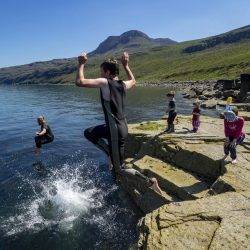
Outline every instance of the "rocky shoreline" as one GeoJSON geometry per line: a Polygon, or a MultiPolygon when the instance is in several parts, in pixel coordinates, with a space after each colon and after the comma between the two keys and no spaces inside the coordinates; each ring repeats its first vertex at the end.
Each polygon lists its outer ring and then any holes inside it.
{"type": "Polygon", "coordinates": [[[228,97],[232,97],[234,105],[238,107],[240,111],[241,110],[250,111],[250,74],[241,74],[239,78],[235,79],[208,80],[192,81],[183,81],[161,82],[150,82],[140,83],[139,86],[146,87],[158,87],[167,88],[175,90],[179,90],[183,92],[183,97],[194,100],[197,99],[201,101],[201,108],[216,109],[217,105],[222,107],[226,105],[226,101],[225,101],[228,97]]]}
{"type": "Polygon", "coordinates": [[[137,249],[247,249],[249,245],[250,209],[249,194],[250,186],[250,142],[249,138],[250,132],[250,123],[246,122],[246,129],[247,137],[245,142],[242,146],[238,146],[238,162],[236,166],[221,160],[223,153],[223,119],[202,116],[202,123],[200,131],[196,134],[190,133],[189,128],[191,128],[190,117],[186,116],[179,116],[176,126],[176,132],[172,134],[163,133],[166,121],[162,120],[129,125],[129,136],[127,141],[126,160],[127,167],[135,168],[149,177],[156,177],[163,191],[162,196],[149,188],[137,177],[121,179],[121,184],[145,215],[138,223],[138,229],[140,234],[137,249]]]}

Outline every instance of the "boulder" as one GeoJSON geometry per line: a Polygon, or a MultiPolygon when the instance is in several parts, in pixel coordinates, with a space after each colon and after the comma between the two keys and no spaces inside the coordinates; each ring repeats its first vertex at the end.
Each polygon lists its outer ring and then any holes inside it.
{"type": "Polygon", "coordinates": [[[208,98],[210,98],[214,97],[216,92],[212,90],[205,90],[204,92],[203,90],[203,95],[208,98]]]}
{"type": "Polygon", "coordinates": [[[161,207],[153,212],[148,214],[140,221],[139,226],[140,238],[138,244],[138,248],[143,249],[178,249],[182,250],[189,249],[248,249],[249,245],[249,232],[250,222],[249,218],[250,206],[250,202],[245,195],[232,192],[219,195],[200,199],[194,201],[176,202],[161,207]]]}
{"type": "Polygon", "coordinates": [[[201,95],[197,98],[199,98],[199,100],[208,100],[209,98],[203,95],[201,95]]]}
{"type": "Polygon", "coordinates": [[[234,89],[236,85],[234,80],[230,80],[223,79],[219,80],[217,82],[218,85],[222,85],[223,86],[223,90],[227,90],[234,89]]]}
{"type": "Polygon", "coordinates": [[[250,103],[250,92],[247,92],[247,93],[244,99],[244,103],[250,103]]]}
{"type": "Polygon", "coordinates": [[[240,92],[239,90],[225,90],[227,91],[223,91],[223,95],[225,98],[232,97],[235,99],[239,97],[238,96],[240,92]]]}
{"type": "Polygon", "coordinates": [[[241,82],[240,78],[236,78],[238,79],[235,79],[235,88],[236,90],[240,90],[241,86],[241,82]]]}
{"type": "Polygon", "coordinates": [[[250,74],[241,74],[241,83],[240,96],[239,94],[240,100],[247,102],[245,100],[248,92],[250,92],[250,74]]]}
{"type": "Polygon", "coordinates": [[[204,89],[202,88],[204,87],[195,87],[190,90],[194,91],[197,96],[200,95],[202,95],[204,89]]]}
{"type": "Polygon", "coordinates": [[[211,100],[204,101],[201,105],[201,108],[211,109],[215,109],[217,104],[217,100],[213,99],[209,99],[211,100]]]}

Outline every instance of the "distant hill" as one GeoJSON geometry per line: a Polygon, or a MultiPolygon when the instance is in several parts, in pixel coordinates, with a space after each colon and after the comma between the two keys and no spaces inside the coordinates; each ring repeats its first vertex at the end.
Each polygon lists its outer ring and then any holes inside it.
{"type": "MultiPolygon", "coordinates": [[[[167,38],[154,39],[139,31],[129,31],[124,33],[120,36],[113,36],[109,37],[98,46],[93,52],[89,53],[89,60],[87,66],[87,77],[95,77],[99,76],[99,65],[105,58],[111,56],[120,56],[121,51],[125,50],[131,52],[131,66],[138,82],[150,81],[155,82],[174,80],[197,80],[208,79],[233,78],[244,72],[250,72],[250,25],[218,35],[198,40],[189,41],[178,43],[167,38]]],[[[0,84],[67,84],[74,83],[76,67],[77,63],[75,58],[59,59],[43,62],[38,62],[19,66],[4,68],[0,69],[0,84]]],[[[125,76],[122,73],[121,77],[125,76]]]]}
{"type": "Polygon", "coordinates": [[[113,52],[117,52],[121,50],[128,49],[131,51],[131,49],[135,51],[139,49],[142,49],[165,45],[176,44],[177,42],[172,40],[168,38],[159,38],[155,39],[151,38],[143,32],[135,30],[131,30],[124,33],[119,36],[110,36],[101,43],[97,48],[97,49],[90,53],[90,55],[97,55],[104,54],[110,52],[115,53],[113,52]]]}
{"type": "Polygon", "coordinates": [[[184,50],[184,52],[189,53],[200,51],[210,48],[212,48],[218,45],[223,44],[229,44],[236,43],[241,41],[250,39],[250,25],[237,29],[226,33],[201,40],[198,44],[186,47],[184,50]]]}

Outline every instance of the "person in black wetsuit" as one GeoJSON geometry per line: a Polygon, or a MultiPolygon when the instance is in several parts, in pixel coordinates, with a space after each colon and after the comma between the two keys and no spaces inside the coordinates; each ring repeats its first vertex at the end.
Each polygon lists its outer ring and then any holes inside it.
{"type": "Polygon", "coordinates": [[[128,64],[129,60],[129,55],[125,52],[122,57],[121,61],[128,78],[127,82],[118,79],[119,71],[119,64],[114,60],[107,60],[101,64],[101,77],[96,79],[86,79],[84,75],[84,70],[87,59],[86,53],[81,54],[78,58],[78,67],[76,79],[76,84],[78,87],[95,88],[100,88],[100,97],[105,118],[105,122],[104,124],[88,128],[84,132],[85,137],[99,148],[106,153],[109,158],[113,170],[115,175],[138,176],[156,191],[161,192],[156,179],[154,178],[149,178],[143,175],[139,172],[133,169],[126,169],[124,162],[124,154],[125,140],[128,134],[128,130],[126,118],[124,112],[124,106],[126,91],[134,86],[136,82],[128,64]]]}
{"type": "Polygon", "coordinates": [[[47,123],[44,117],[45,116],[39,116],[37,119],[38,124],[42,127],[41,128],[39,132],[36,132],[35,141],[36,146],[35,153],[38,154],[40,153],[40,151],[42,144],[46,144],[52,142],[54,140],[54,136],[50,127],[47,123]]]}
{"type": "Polygon", "coordinates": [[[174,95],[175,97],[175,93],[172,91],[166,95],[167,97],[168,103],[168,107],[166,111],[167,114],[168,112],[168,118],[167,120],[168,126],[165,131],[165,132],[170,133],[175,132],[174,125],[174,121],[177,115],[175,102],[174,95]]]}

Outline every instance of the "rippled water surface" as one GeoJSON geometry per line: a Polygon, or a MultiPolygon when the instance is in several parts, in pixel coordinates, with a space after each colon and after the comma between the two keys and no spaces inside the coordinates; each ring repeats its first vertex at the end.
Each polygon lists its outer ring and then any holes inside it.
{"type": "MultiPolygon", "coordinates": [[[[30,86],[8,87],[0,86],[0,249],[126,249],[137,241],[136,223],[140,215],[132,202],[115,183],[108,170],[106,156],[83,138],[83,128],[103,123],[103,118],[97,90],[80,89],[73,86],[30,86]],[[34,135],[38,128],[35,117],[44,114],[55,135],[55,141],[43,147],[40,157],[34,156],[34,135]],[[33,169],[39,164],[40,171],[33,169]]],[[[128,92],[127,105],[127,117],[129,122],[134,122],[159,118],[163,115],[166,107],[165,95],[166,89],[156,88],[137,88],[128,92]]],[[[190,102],[177,93],[178,113],[190,114],[192,107],[190,102]]]]}

